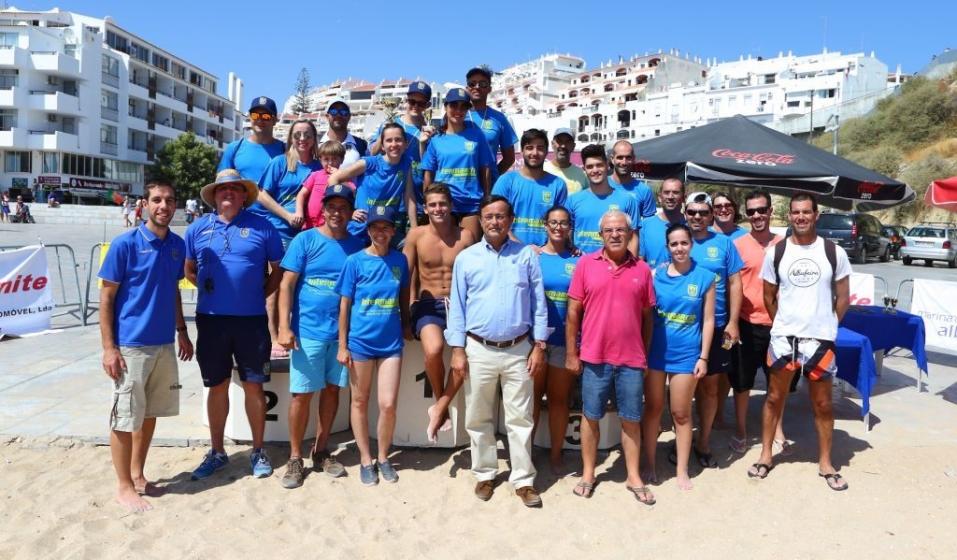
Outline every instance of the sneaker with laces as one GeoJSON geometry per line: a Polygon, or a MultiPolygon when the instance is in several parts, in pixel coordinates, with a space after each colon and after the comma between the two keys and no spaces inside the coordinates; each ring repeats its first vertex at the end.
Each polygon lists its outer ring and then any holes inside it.
{"type": "Polygon", "coordinates": [[[312,456],[312,467],[314,471],[323,473],[333,478],[343,477],[346,473],[344,466],[326,451],[315,451],[312,456]]]}
{"type": "Polygon", "coordinates": [[[384,461],[379,463],[378,464],[378,469],[384,481],[391,483],[395,483],[399,481],[399,477],[396,471],[389,461],[384,461]]]}
{"type": "Polygon", "coordinates": [[[261,449],[254,449],[250,457],[250,462],[253,476],[257,478],[263,478],[271,476],[273,472],[273,469],[267,454],[264,449],[260,448],[261,449]]]}
{"type": "Polygon", "coordinates": [[[211,448],[205,456],[201,464],[191,473],[191,480],[199,480],[210,476],[216,471],[224,467],[228,464],[228,457],[226,453],[222,452],[218,452],[211,448]]]}
{"type": "Polygon", "coordinates": [[[368,466],[360,464],[360,482],[366,486],[378,485],[378,476],[376,464],[374,463],[368,466]]]}
{"type": "Polygon", "coordinates": [[[302,486],[304,475],[304,463],[302,458],[297,457],[295,458],[290,458],[286,466],[286,471],[281,480],[281,484],[284,488],[293,489],[302,486]]]}

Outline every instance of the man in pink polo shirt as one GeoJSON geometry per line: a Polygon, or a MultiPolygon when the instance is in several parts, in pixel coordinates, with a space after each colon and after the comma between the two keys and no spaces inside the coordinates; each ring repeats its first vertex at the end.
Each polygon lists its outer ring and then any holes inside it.
{"type": "Polygon", "coordinates": [[[650,268],[627,251],[633,232],[629,216],[618,210],[609,210],[600,218],[599,234],[603,242],[603,248],[580,259],[569,286],[566,331],[566,367],[573,372],[582,374],[583,422],[581,427],[582,477],[574,491],[579,497],[591,497],[594,487],[600,421],[614,388],[622,432],[622,443],[627,473],[626,488],[643,504],[654,505],[655,497],[642,481],[639,471],[640,424],[643,400],[643,373],[647,365],[646,354],[651,341],[653,308],[655,297],[650,268]],[[578,340],[581,329],[581,346],[579,351],[578,340]]]}

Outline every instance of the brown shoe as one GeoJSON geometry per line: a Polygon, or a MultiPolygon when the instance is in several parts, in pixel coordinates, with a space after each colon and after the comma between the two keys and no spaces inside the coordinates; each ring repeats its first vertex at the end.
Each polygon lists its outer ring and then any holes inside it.
{"type": "Polygon", "coordinates": [[[483,501],[488,501],[492,497],[494,490],[494,482],[490,480],[486,481],[481,481],[476,484],[474,492],[477,498],[483,501]]]}
{"type": "Polygon", "coordinates": [[[523,503],[526,507],[533,508],[542,507],[542,500],[538,492],[531,486],[526,486],[516,490],[516,494],[522,499],[523,503]]]}

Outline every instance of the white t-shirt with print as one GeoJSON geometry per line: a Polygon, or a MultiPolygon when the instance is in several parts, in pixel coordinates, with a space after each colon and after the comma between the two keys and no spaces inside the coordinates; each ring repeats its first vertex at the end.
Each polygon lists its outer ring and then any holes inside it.
{"type": "MultiPolygon", "coordinates": [[[[778,306],[771,330],[771,336],[793,336],[835,341],[838,329],[838,320],[832,304],[832,270],[824,249],[824,238],[818,237],[811,245],[796,245],[789,237],[779,268],[781,281],[778,292],[778,306]]],[[[835,282],[850,275],[852,271],[846,253],[840,246],[836,246],[836,259],[835,282]]],[[[774,250],[770,249],[766,251],[760,278],[770,283],[777,284],[778,280],[774,270],[774,250]]]]}

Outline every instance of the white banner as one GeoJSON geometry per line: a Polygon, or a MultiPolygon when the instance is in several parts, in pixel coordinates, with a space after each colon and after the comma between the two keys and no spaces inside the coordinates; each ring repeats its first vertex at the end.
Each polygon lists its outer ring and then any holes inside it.
{"type": "Polygon", "coordinates": [[[957,342],[957,283],[934,280],[920,279],[915,279],[911,309],[911,313],[922,317],[925,325],[926,346],[932,346],[953,354],[957,342]]]}
{"type": "Polygon", "coordinates": [[[49,276],[45,249],[41,246],[29,246],[17,250],[0,252],[0,337],[7,335],[20,335],[44,331],[50,328],[51,313],[54,308],[54,303],[49,283],[49,276]]]}
{"type": "Polygon", "coordinates": [[[875,305],[874,294],[874,277],[872,274],[858,273],[852,273],[849,282],[849,293],[850,291],[849,301],[850,305],[875,305]]]}

